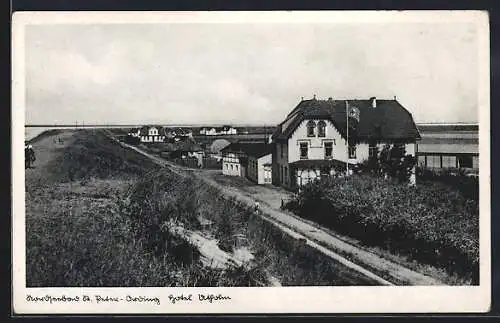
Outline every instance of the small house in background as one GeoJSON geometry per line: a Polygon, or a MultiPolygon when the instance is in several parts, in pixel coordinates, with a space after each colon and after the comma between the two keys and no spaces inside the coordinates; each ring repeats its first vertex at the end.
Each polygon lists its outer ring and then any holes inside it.
{"type": "Polygon", "coordinates": [[[234,143],[227,146],[221,150],[222,156],[222,171],[223,175],[232,176],[238,176],[242,177],[245,176],[245,167],[247,162],[247,158],[243,151],[241,151],[236,143],[234,143]]]}
{"type": "Polygon", "coordinates": [[[182,141],[174,143],[170,155],[171,158],[196,158],[198,161],[198,167],[202,167],[203,163],[204,152],[201,146],[191,139],[187,139],[182,141]]]}
{"type": "Polygon", "coordinates": [[[236,128],[233,127],[228,125],[225,125],[221,127],[203,127],[199,130],[199,134],[202,135],[210,136],[223,135],[235,135],[238,133],[236,128]]]}
{"type": "Polygon", "coordinates": [[[237,130],[234,128],[228,125],[224,125],[220,130],[219,134],[226,135],[235,135],[237,134],[237,130]]]}
{"type": "Polygon", "coordinates": [[[128,131],[127,135],[133,137],[139,137],[140,135],[141,128],[133,128],[128,131]]]}
{"type": "Polygon", "coordinates": [[[248,178],[254,182],[258,184],[272,184],[272,145],[265,143],[253,143],[244,148],[247,156],[247,169],[246,173],[248,178]]]}
{"type": "Polygon", "coordinates": [[[139,131],[139,136],[141,143],[161,143],[165,141],[165,135],[164,131],[162,127],[152,126],[143,126],[139,131]]]}
{"type": "Polygon", "coordinates": [[[230,145],[231,144],[228,140],[222,139],[217,139],[212,142],[208,148],[208,149],[210,156],[218,160],[222,160],[222,149],[230,145]]]}
{"type": "Polygon", "coordinates": [[[265,142],[236,142],[222,149],[223,159],[222,171],[224,175],[245,177],[259,184],[271,184],[272,180],[272,156],[273,146],[265,142]]]}

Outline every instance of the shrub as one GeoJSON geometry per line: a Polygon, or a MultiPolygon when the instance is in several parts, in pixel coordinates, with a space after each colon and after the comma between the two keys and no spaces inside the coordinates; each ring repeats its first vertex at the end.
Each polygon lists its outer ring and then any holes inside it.
{"type": "Polygon", "coordinates": [[[367,159],[362,165],[363,171],[379,176],[388,176],[397,179],[401,182],[405,182],[409,180],[413,169],[416,164],[416,159],[414,156],[407,154],[404,145],[395,144],[391,147],[388,143],[379,153],[378,151],[367,159]]]}
{"type": "Polygon", "coordinates": [[[468,176],[469,174],[468,170],[462,168],[456,169],[442,169],[438,171],[434,171],[429,169],[418,167],[416,172],[419,182],[426,182],[441,183],[458,190],[465,197],[473,200],[477,202],[479,199],[479,181],[478,177],[468,176]]]}
{"type": "Polygon", "coordinates": [[[347,180],[328,178],[306,185],[297,196],[296,200],[286,206],[303,217],[316,221],[341,233],[358,239],[368,245],[385,247],[392,251],[405,253],[415,260],[445,268],[451,273],[455,273],[468,278],[477,283],[478,279],[479,249],[478,217],[479,211],[477,202],[466,198],[459,192],[444,186],[426,183],[412,187],[375,177],[354,175],[347,180]]]}

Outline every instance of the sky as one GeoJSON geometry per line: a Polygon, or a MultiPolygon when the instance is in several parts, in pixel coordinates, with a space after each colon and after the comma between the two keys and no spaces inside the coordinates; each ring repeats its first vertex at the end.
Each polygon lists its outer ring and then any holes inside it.
{"type": "Polygon", "coordinates": [[[475,24],[459,23],[399,23],[340,24],[336,23],[251,23],[202,24],[192,23],[28,25],[25,30],[26,105],[25,116],[27,124],[95,123],[100,124],[278,124],[303,98],[366,99],[373,97],[397,100],[411,112],[416,122],[478,122],[478,49],[477,30],[475,24]]]}

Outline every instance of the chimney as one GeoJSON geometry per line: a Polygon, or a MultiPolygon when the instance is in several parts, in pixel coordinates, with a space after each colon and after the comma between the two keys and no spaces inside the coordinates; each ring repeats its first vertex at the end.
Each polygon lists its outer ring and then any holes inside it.
{"type": "Polygon", "coordinates": [[[313,100],[316,100],[316,95],[314,93],[313,97],[313,100]]]}
{"type": "Polygon", "coordinates": [[[330,102],[333,100],[332,97],[329,97],[328,100],[330,102]]]}
{"type": "Polygon", "coordinates": [[[394,99],[396,102],[397,98],[396,95],[394,95],[394,99]]]}
{"type": "Polygon", "coordinates": [[[376,108],[377,104],[376,97],[371,97],[370,99],[372,104],[372,108],[376,108]]]}

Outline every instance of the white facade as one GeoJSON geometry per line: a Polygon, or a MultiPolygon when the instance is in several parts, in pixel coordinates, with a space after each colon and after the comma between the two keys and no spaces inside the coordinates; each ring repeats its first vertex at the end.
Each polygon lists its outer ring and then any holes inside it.
{"type": "Polygon", "coordinates": [[[224,175],[233,176],[244,176],[244,170],[241,164],[241,161],[239,156],[233,153],[227,153],[227,154],[223,156],[222,163],[222,172],[224,175]]]}
{"type": "Polygon", "coordinates": [[[150,127],[147,132],[147,135],[141,135],[139,140],[143,143],[160,143],[165,141],[165,136],[160,134],[158,128],[154,127],[150,127]]]}
{"type": "MultiPolygon", "coordinates": [[[[321,172],[319,168],[296,169],[292,172],[289,164],[295,162],[303,160],[328,160],[333,159],[342,162],[348,162],[352,164],[357,164],[362,163],[368,159],[370,155],[370,145],[364,141],[357,144],[349,151],[346,139],[342,137],[338,130],[330,120],[323,120],[325,127],[324,134],[319,135],[318,124],[319,120],[303,120],[286,141],[276,143],[276,155],[273,170],[274,182],[285,187],[292,188],[296,185],[300,186],[321,176],[321,172]],[[308,126],[312,121],[315,124],[314,135],[308,136],[308,126]]],[[[416,143],[405,143],[406,154],[415,156],[416,150],[416,143]]],[[[385,143],[378,143],[376,146],[379,152],[384,147],[385,143]]],[[[334,170],[330,168],[329,173],[331,175],[336,174],[334,170]]]]}
{"type": "MultiPolygon", "coordinates": [[[[307,132],[307,124],[310,120],[304,120],[296,129],[288,140],[288,164],[302,159],[325,159],[325,142],[331,142],[333,147],[332,159],[343,161],[347,161],[347,148],[346,141],[340,134],[335,127],[332,122],[328,120],[323,120],[326,124],[325,133],[325,137],[317,137],[317,129],[314,137],[308,137],[307,132]],[[307,144],[308,152],[307,158],[301,158],[300,153],[300,143],[307,144]]],[[[317,122],[320,120],[315,120],[313,121],[317,122]]]]}
{"type": "Polygon", "coordinates": [[[210,136],[219,135],[236,135],[238,130],[232,127],[228,129],[223,129],[219,131],[218,132],[216,128],[212,128],[208,129],[204,128],[200,130],[200,135],[206,135],[210,136]]]}

